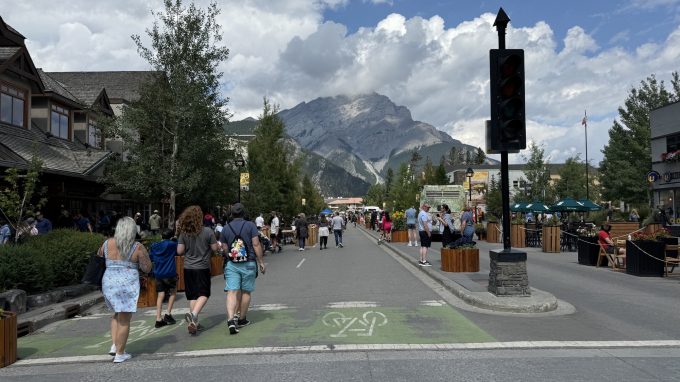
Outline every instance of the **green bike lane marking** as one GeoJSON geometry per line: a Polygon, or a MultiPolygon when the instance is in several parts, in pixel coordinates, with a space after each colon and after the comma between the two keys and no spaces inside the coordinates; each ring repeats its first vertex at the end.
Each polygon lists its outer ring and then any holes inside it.
{"type": "MultiPolygon", "coordinates": [[[[430,344],[495,342],[494,338],[478,327],[449,305],[441,306],[344,308],[323,309],[315,311],[291,309],[271,311],[253,310],[247,316],[253,323],[234,336],[228,333],[223,314],[206,314],[201,316],[200,323],[205,329],[196,336],[189,335],[183,322],[157,329],[154,328],[155,318],[141,315],[133,316],[130,335],[126,351],[135,354],[147,354],[232,348],[321,345],[376,344],[430,344]]],[[[80,320],[68,320],[57,323],[49,331],[19,338],[18,353],[21,359],[94,355],[106,355],[111,345],[108,327],[109,318],[102,316],[93,327],[83,328],[80,320]]]]}

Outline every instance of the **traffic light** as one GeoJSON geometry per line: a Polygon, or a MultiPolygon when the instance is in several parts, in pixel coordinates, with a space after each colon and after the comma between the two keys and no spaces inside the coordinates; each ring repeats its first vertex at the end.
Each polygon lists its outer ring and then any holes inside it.
{"type": "Polygon", "coordinates": [[[525,92],[524,87],[524,51],[520,49],[508,49],[498,50],[493,48],[490,52],[491,118],[490,123],[487,127],[486,137],[487,153],[499,153],[503,151],[512,152],[518,152],[526,148],[525,92]]]}

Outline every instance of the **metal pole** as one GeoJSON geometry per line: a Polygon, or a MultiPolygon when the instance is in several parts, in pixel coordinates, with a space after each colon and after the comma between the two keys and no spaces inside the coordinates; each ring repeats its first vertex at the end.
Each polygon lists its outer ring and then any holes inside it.
{"type": "Polygon", "coordinates": [[[586,198],[589,199],[589,173],[588,164],[589,166],[588,157],[588,146],[587,135],[588,137],[587,130],[587,111],[584,110],[584,116],[583,123],[585,127],[585,148],[586,170],[586,198]]]}
{"type": "MultiPolygon", "coordinates": [[[[501,151],[501,192],[502,196],[503,226],[503,238],[504,250],[511,251],[510,231],[509,184],[508,151],[501,151]]],[[[510,20],[509,18],[501,7],[494,24],[497,28],[499,48],[501,50],[505,49],[505,36],[506,28],[510,20]]]]}

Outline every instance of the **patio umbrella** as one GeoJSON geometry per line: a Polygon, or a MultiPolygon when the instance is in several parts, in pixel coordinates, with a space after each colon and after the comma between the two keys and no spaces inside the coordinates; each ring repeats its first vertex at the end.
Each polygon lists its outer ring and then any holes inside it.
{"type": "Polygon", "coordinates": [[[332,214],[332,210],[331,210],[327,208],[323,210],[319,213],[321,214],[328,215],[328,214],[332,214]]]}
{"type": "Polygon", "coordinates": [[[525,208],[529,211],[539,213],[543,213],[552,212],[551,208],[542,202],[538,201],[533,201],[525,206],[525,208]]]}
{"type": "Polygon", "coordinates": [[[530,211],[526,209],[526,203],[513,203],[512,205],[511,203],[510,210],[513,212],[526,212],[530,211]]]}
{"type": "Polygon", "coordinates": [[[589,199],[583,198],[584,199],[580,199],[579,202],[583,203],[586,208],[590,211],[598,211],[602,209],[602,207],[591,201],[589,199]]]}
{"type": "Polygon", "coordinates": [[[584,212],[589,210],[581,201],[577,201],[572,198],[567,197],[559,201],[554,205],[551,208],[552,211],[562,211],[560,212],[569,211],[575,211],[584,212]]]}

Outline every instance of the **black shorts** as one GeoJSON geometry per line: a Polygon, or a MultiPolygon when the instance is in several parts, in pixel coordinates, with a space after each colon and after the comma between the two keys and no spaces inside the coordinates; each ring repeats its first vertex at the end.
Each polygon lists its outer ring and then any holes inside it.
{"type": "Polygon", "coordinates": [[[195,300],[202,296],[210,297],[211,283],[210,268],[206,269],[184,269],[185,285],[185,295],[187,300],[195,300]]]}
{"type": "Polygon", "coordinates": [[[178,278],[175,277],[171,278],[155,278],[156,287],[156,291],[159,292],[167,292],[171,293],[175,291],[176,289],[176,285],[177,279],[178,278]]]}
{"type": "Polygon", "coordinates": [[[419,231],[420,242],[420,246],[428,248],[431,247],[431,236],[428,236],[427,232],[425,231],[419,231]]]}
{"type": "Polygon", "coordinates": [[[415,230],[416,228],[416,224],[407,224],[407,229],[411,230],[415,230]]]}
{"type": "Polygon", "coordinates": [[[272,240],[276,240],[278,237],[278,233],[274,234],[270,234],[270,239],[272,240]]]}

